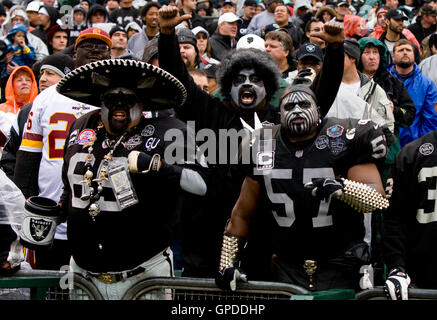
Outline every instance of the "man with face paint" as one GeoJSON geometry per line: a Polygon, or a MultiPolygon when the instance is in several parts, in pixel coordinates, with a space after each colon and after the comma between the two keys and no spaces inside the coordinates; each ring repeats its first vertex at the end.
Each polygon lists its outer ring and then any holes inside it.
{"type": "MultiPolygon", "coordinates": [[[[194,121],[196,131],[206,128],[211,129],[217,138],[220,136],[220,130],[227,129],[243,130],[245,123],[255,128],[255,112],[263,125],[270,126],[280,122],[278,107],[268,103],[277,92],[279,87],[280,74],[277,64],[267,52],[252,48],[233,51],[223,58],[216,74],[223,99],[219,99],[200,90],[192,80],[179,54],[179,48],[174,28],[184,20],[188,19],[190,15],[179,16],[174,6],[164,6],[158,11],[161,30],[158,45],[160,67],[177,77],[184,85],[187,90],[187,101],[183,106],[175,108],[176,115],[183,121],[194,121]]],[[[208,194],[204,199],[191,201],[195,207],[185,210],[192,213],[183,229],[188,238],[184,240],[186,253],[183,252],[185,262],[183,275],[206,277],[213,277],[216,272],[216,265],[220,252],[220,242],[224,225],[239,194],[244,175],[235,165],[238,155],[227,147],[221,148],[217,141],[215,153],[217,158],[209,163],[211,185],[208,186],[208,194]],[[202,239],[202,246],[199,245],[198,239],[202,239]]],[[[338,73],[343,70],[343,46],[344,34],[341,24],[331,23],[324,28],[324,32],[313,33],[327,41],[327,63],[313,83],[318,99],[323,102],[322,107],[323,112],[327,112],[335,98],[341,79],[338,73]]]]}
{"type": "MultiPolygon", "coordinates": [[[[207,192],[200,165],[184,158],[176,160],[178,164],[169,164],[163,155],[170,142],[163,138],[168,129],[177,129],[187,135],[186,127],[181,121],[163,112],[161,117],[145,118],[142,110],[154,111],[164,110],[184,102],[186,95],[185,88],[178,80],[163,70],[140,61],[112,59],[90,63],[77,69],[63,78],[55,89],[64,96],[94,105],[98,105],[102,108],[88,113],[73,123],[65,142],[62,177],[64,190],[61,199],[64,217],[68,222],[68,237],[71,249],[70,271],[86,274],[106,299],[120,300],[132,285],[148,277],[164,276],[173,277],[173,255],[170,245],[173,240],[179,214],[179,206],[185,194],[191,193],[201,197],[207,192]]],[[[160,292],[151,294],[157,299],[168,299],[170,295],[160,292]]],[[[177,144],[188,155],[191,151],[185,141],[177,144]]]]}
{"type": "MultiPolygon", "coordinates": [[[[339,198],[344,192],[348,179],[371,186],[376,197],[386,201],[378,167],[383,164],[387,149],[384,135],[380,127],[369,121],[350,119],[326,118],[322,120],[316,97],[310,88],[303,84],[294,84],[282,94],[280,105],[281,122],[271,130],[262,128],[253,146],[255,158],[252,165],[247,168],[247,175],[242,186],[240,196],[233,209],[231,217],[225,228],[219,271],[216,276],[216,284],[224,289],[236,290],[238,280],[247,281],[245,270],[255,263],[262,264],[264,254],[272,272],[266,280],[291,283],[313,291],[344,288],[360,290],[360,266],[369,264],[370,248],[366,240],[365,220],[366,210],[354,209],[339,198]],[[252,261],[246,259],[247,250],[258,250],[258,256],[252,261]],[[253,221],[262,221],[262,227],[257,230],[252,229],[253,221]],[[268,130],[273,138],[269,141],[268,130]]],[[[367,198],[357,201],[357,208],[367,202],[367,198]]]]}

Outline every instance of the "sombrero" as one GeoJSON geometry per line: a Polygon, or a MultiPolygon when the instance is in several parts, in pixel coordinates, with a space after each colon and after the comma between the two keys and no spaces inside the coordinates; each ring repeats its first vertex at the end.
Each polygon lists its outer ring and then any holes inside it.
{"type": "Polygon", "coordinates": [[[61,94],[77,101],[97,106],[100,106],[101,94],[110,89],[116,87],[125,87],[133,90],[144,104],[146,109],[151,111],[156,110],[168,109],[180,105],[184,104],[187,95],[186,90],[182,83],[176,78],[165,70],[141,61],[122,59],[109,59],[94,62],[84,65],[75,69],[66,75],[57,85],[56,90],[61,94]]]}

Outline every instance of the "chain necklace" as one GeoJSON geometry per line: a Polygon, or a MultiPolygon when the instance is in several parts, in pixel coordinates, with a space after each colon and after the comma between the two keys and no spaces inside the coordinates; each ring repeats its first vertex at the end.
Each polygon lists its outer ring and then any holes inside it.
{"type": "Polygon", "coordinates": [[[85,169],[84,180],[80,181],[83,185],[83,190],[81,200],[85,201],[90,200],[89,213],[93,221],[95,221],[95,217],[100,213],[100,205],[97,203],[103,190],[103,182],[108,180],[108,171],[109,165],[112,160],[114,151],[125,138],[128,132],[124,132],[117,141],[114,140],[110,141],[106,133],[105,143],[109,146],[110,150],[104,157],[98,178],[93,179],[92,164],[93,157],[92,152],[94,151],[93,144],[97,141],[97,137],[100,133],[102,128],[104,128],[103,124],[99,123],[97,127],[97,133],[91,138],[89,142],[84,145],[82,149],[88,148],[88,154],[85,160],[85,169]],[[97,182],[97,193],[92,184],[92,182],[97,182]]]}

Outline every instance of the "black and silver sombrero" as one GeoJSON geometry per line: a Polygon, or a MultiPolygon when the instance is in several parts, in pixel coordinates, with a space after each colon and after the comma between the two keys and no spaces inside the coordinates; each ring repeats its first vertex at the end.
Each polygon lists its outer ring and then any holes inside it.
{"type": "Polygon", "coordinates": [[[151,111],[171,108],[175,106],[181,105],[185,102],[187,94],[185,88],[181,82],[171,74],[160,68],[141,61],[122,59],[108,59],[94,62],[84,65],[75,69],[66,75],[58,84],[56,89],[59,93],[77,101],[97,106],[100,106],[101,94],[110,88],[119,87],[124,87],[134,90],[137,95],[145,105],[146,109],[151,111]]]}

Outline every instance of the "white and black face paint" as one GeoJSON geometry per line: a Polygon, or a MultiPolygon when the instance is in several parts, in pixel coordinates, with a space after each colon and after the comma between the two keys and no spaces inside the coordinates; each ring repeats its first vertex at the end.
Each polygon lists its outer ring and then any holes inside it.
{"type": "Polygon", "coordinates": [[[235,105],[243,109],[248,110],[253,109],[259,105],[266,97],[266,92],[264,84],[260,77],[256,74],[254,69],[242,69],[237,76],[233,81],[231,89],[231,98],[235,105]]]}
{"type": "Polygon", "coordinates": [[[305,92],[297,91],[289,94],[283,98],[280,106],[281,112],[281,125],[285,128],[287,128],[291,136],[304,136],[308,134],[319,124],[320,118],[319,110],[315,101],[311,95],[305,92]]]}

